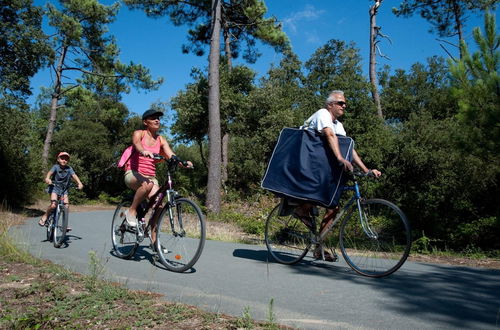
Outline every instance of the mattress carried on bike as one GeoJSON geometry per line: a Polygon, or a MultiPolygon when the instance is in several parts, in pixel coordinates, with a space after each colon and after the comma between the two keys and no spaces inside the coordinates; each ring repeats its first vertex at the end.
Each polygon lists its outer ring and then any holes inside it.
{"type": "MultiPolygon", "coordinates": [[[[339,163],[331,150],[325,137],[315,130],[295,128],[284,128],[280,134],[261,184],[261,187],[272,192],[281,197],[288,197],[294,199],[302,200],[326,207],[333,207],[337,205],[344,185],[348,175],[343,170],[343,166],[339,163]]],[[[354,142],[352,138],[337,135],[341,152],[344,158],[351,161],[354,142]]]]}

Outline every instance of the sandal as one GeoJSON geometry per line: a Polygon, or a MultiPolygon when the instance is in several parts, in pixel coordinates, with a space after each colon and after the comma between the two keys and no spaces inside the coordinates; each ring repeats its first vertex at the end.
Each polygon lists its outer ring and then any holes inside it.
{"type": "Polygon", "coordinates": [[[313,228],[312,217],[304,215],[301,215],[296,212],[294,212],[293,215],[295,217],[302,221],[308,228],[312,230],[313,228]]]}
{"type": "MultiPolygon", "coordinates": [[[[323,251],[324,255],[324,260],[330,262],[336,262],[338,259],[338,257],[335,253],[333,256],[327,251],[323,251]]],[[[317,246],[313,253],[314,258],[318,260],[323,260],[322,252],[322,248],[319,246],[317,246]]]]}
{"type": "Polygon", "coordinates": [[[47,218],[43,219],[43,216],[42,216],[39,221],[38,224],[38,225],[42,227],[46,225],[45,224],[47,220],[47,218]]]}

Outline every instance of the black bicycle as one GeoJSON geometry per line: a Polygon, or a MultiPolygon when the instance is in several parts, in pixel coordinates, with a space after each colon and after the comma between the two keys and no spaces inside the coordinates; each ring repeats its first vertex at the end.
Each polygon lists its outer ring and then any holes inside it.
{"type": "MultiPolygon", "coordinates": [[[[178,192],[174,190],[171,175],[181,162],[186,168],[187,164],[175,156],[167,161],[167,179],[155,195],[150,198],[149,202],[143,202],[138,209],[138,222],[136,226],[130,226],[126,220],[125,213],[130,205],[130,201],[125,201],[118,205],[115,211],[112,222],[111,235],[114,252],[119,258],[128,259],[134,255],[139,245],[146,237],[150,238],[158,260],[169,270],[176,272],[183,272],[191,268],[198,260],[203,250],[206,236],[205,219],[198,205],[189,199],[181,197],[178,192]],[[151,239],[151,233],[156,233],[156,240],[151,239]],[[149,222],[145,219],[150,210],[149,222]]],[[[159,155],[155,155],[154,159],[165,159],[159,155]]]]}
{"type": "Polygon", "coordinates": [[[338,244],[345,260],[352,269],[362,275],[372,277],[381,277],[390,275],[401,267],[408,257],[411,247],[411,234],[409,222],[401,209],[391,202],[381,199],[366,199],[362,198],[356,177],[365,177],[369,175],[359,172],[354,172],[350,179],[353,183],[345,186],[343,191],[353,191],[354,194],[321,234],[316,221],[319,216],[319,207],[314,207],[311,213],[312,221],[309,227],[293,214],[293,207],[287,206],[287,200],[283,198],[280,204],[273,209],[267,219],[265,231],[265,240],[268,251],[276,261],[285,264],[295,264],[304,258],[312,246],[316,246],[317,256],[325,261],[325,255],[329,250],[334,261],[336,256],[334,247],[338,244]],[[335,225],[340,222],[340,233],[338,239],[328,235],[335,225]]]}
{"type": "MultiPolygon", "coordinates": [[[[53,242],[54,247],[60,248],[65,241],[68,224],[69,209],[64,205],[64,196],[67,192],[70,186],[71,185],[66,185],[63,189],[61,193],[57,195],[57,201],[56,208],[49,214],[45,223],[46,229],[47,240],[53,242]]],[[[53,184],[48,187],[54,187],[53,184]]]]}

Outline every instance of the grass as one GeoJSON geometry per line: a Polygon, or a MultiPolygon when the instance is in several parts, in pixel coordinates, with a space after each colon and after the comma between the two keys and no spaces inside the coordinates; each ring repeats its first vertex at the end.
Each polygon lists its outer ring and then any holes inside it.
{"type": "Polygon", "coordinates": [[[15,246],[7,233],[10,226],[29,216],[16,214],[0,209],[0,268],[2,272],[0,279],[0,329],[60,329],[64,328],[81,329],[89,328],[122,329],[140,328],[163,329],[274,329],[285,328],[278,325],[272,315],[272,302],[270,308],[270,322],[257,322],[251,319],[250,310],[245,309],[241,317],[233,317],[221,314],[206,312],[192,306],[167,302],[161,299],[160,295],[149,292],[132,291],[116,283],[104,280],[105,268],[94,251],[89,251],[89,276],[72,273],[60,266],[36,258],[15,246]]]}

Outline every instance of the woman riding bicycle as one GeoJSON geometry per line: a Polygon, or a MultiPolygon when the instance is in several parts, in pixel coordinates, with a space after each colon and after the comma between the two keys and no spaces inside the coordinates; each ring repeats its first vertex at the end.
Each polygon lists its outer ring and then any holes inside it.
{"type": "MultiPolygon", "coordinates": [[[[144,199],[152,197],[159,190],[159,183],[155,176],[156,172],[156,161],[153,154],[159,154],[169,159],[175,155],[165,138],[157,134],[160,128],[160,117],[164,113],[151,109],[144,112],[142,116],[144,130],[135,130],[132,137],[132,143],[135,149],[131,156],[125,165],[125,184],[130,188],[136,191],[131,205],[126,214],[127,223],[131,226],[137,226],[137,208],[144,199]]],[[[152,230],[152,241],[155,241],[154,230],[152,230]]],[[[193,167],[192,163],[188,161],[188,168],[193,167]]]]}

